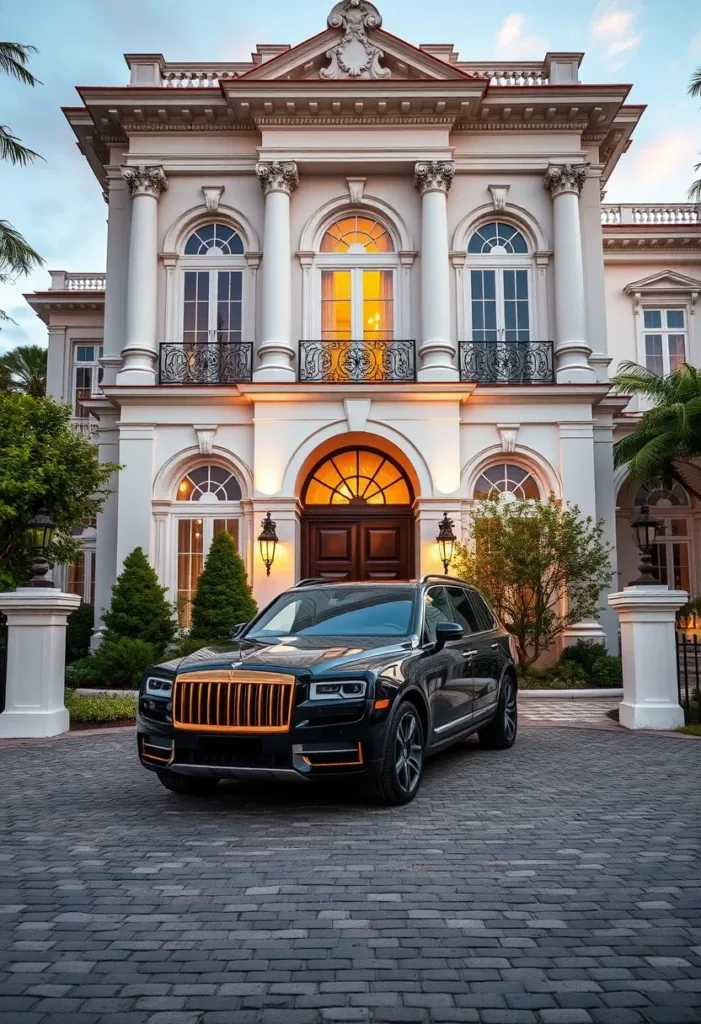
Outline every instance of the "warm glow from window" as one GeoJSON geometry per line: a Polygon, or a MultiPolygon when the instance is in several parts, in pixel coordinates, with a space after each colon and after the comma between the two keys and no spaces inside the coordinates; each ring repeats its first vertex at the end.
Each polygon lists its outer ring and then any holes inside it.
{"type": "Polygon", "coordinates": [[[538,500],[540,496],[539,487],[531,473],[518,465],[502,463],[491,467],[482,473],[475,484],[474,493],[474,498],[478,500],[491,500],[501,497],[511,498],[511,500],[538,500]]]}
{"type": "Polygon", "coordinates": [[[404,473],[393,461],[377,452],[361,449],[355,449],[334,454],[315,470],[307,486],[305,504],[322,505],[359,505],[410,504],[411,492],[404,473]]]}
{"type": "Polygon", "coordinates": [[[385,228],[374,219],[357,215],[353,215],[342,219],[338,221],[328,229],[322,241],[321,248],[321,253],[346,253],[351,252],[380,253],[393,252],[394,248],[391,237],[385,228]]]}

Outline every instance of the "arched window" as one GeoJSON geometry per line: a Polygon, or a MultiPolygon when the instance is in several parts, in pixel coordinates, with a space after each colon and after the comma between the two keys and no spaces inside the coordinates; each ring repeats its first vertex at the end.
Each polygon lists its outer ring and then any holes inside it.
{"type": "Polygon", "coordinates": [[[393,252],[394,248],[391,237],[385,227],[376,220],[356,214],[342,219],[333,224],[325,233],[321,246],[321,252],[348,253],[370,253],[393,252]]]}
{"type": "Polygon", "coordinates": [[[673,482],[671,487],[667,487],[661,481],[657,481],[648,487],[641,487],[637,492],[635,498],[635,506],[649,505],[658,508],[683,507],[691,505],[686,492],[678,482],[673,482]]]}
{"type": "Polygon", "coordinates": [[[182,259],[182,340],[187,344],[240,342],[242,340],[244,248],[242,238],[232,226],[218,223],[209,223],[193,231],[185,244],[182,259]]]}
{"type": "Polygon", "coordinates": [[[471,315],[471,341],[490,341],[523,342],[531,339],[531,313],[530,302],[532,262],[526,237],[515,227],[500,220],[484,224],[473,232],[467,246],[469,273],[469,307],[471,315]]]}
{"type": "Polygon", "coordinates": [[[214,537],[223,532],[229,533],[238,551],[243,513],[241,502],[242,493],[239,482],[228,468],[208,463],[191,470],[181,478],[176,491],[176,501],[172,507],[175,533],[173,547],[176,560],[175,575],[177,582],[177,608],[179,625],[183,628],[189,627],[191,620],[191,604],[206,557],[214,537]]]}
{"type": "Polygon", "coordinates": [[[412,497],[409,483],[403,470],[391,458],[373,450],[353,448],[338,452],[321,462],[310,475],[303,493],[303,503],[310,505],[404,505],[411,503],[412,497]]]}
{"type": "Polygon", "coordinates": [[[675,480],[669,488],[661,481],[656,481],[647,487],[641,487],[636,493],[634,503],[636,507],[643,505],[651,505],[653,517],[662,525],[652,549],[653,563],[658,578],[663,585],[668,585],[676,589],[691,591],[690,564],[690,549],[693,537],[690,498],[684,488],[675,480]]]}
{"type": "Polygon", "coordinates": [[[478,500],[490,500],[502,497],[512,500],[538,500],[540,496],[540,491],[537,483],[532,473],[520,466],[512,463],[500,463],[485,470],[476,481],[474,489],[474,498],[478,500]]]}

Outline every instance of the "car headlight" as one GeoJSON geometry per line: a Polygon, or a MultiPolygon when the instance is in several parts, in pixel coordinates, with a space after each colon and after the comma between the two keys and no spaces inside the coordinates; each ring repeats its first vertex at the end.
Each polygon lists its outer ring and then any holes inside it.
{"type": "Polygon", "coordinates": [[[147,695],[160,697],[169,699],[172,695],[173,680],[157,677],[147,677],[145,684],[144,693],[147,695]]]}
{"type": "Polygon", "coordinates": [[[310,690],[310,700],[346,700],[361,699],[366,695],[367,683],[361,679],[357,681],[348,681],[311,683],[310,690]]]}

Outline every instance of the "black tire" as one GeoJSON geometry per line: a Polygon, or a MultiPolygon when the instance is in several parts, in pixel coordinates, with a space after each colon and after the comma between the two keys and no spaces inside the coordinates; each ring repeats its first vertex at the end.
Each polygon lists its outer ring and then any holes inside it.
{"type": "Polygon", "coordinates": [[[168,771],[157,771],[157,775],[162,785],[170,791],[180,795],[197,796],[209,796],[213,794],[219,784],[219,779],[214,778],[187,776],[168,771]]]}
{"type": "Polygon", "coordinates": [[[478,732],[480,744],[488,749],[503,750],[512,747],[516,739],[518,724],[517,697],[517,689],[516,684],[512,677],[507,675],[502,682],[499,700],[496,714],[493,720],[478,732]]]}
{"type": "Polygon", "coordinates": [[[411,802],[418,792],[423,772],[424,746],[424,731],[419,714],[415,706],[408,701],[401,701],[393,711],[388,727],[386,753],[379,778],[368,787],[368,795],[373,802],[388,806],[399,806],[411,802]]]}

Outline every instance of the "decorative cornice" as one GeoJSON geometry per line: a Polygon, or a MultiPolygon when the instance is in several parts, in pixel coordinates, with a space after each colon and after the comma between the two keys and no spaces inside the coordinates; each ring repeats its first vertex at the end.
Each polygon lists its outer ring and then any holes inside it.
{"type": "MultiPolygon", "coordinates": [[[[149,133],[177,133],[242,132],[256,135],[256,126],[252,123],[244,123],[216,122],[192,122],[171,123],[155,122],[124,122],[123,127],[126,134],[149,133]]],[[[105,137],[105,141],[116,142],[125,142],[126,138],[105,137]]]]}
{"type": "Polygon", "coordinates": [[[475,132],[482,131],[496,131],[500,132],[521,131],[535,131],[539,132],[551,130],[562,131],[584,131],[589,122],[553,121],[528,121],[524,122],[514,121],[472,121],[460,121],[455,124],[454,130],[475,132]]]}
{"type": "Polygon", "coordinates": [[[431,161],[429,162],[420,162],[415,165],[414,185],[419,189],[422,196],[431,191],[438,191],[447,194],[450,189],[455,173],[455,163],[451,161],[431,161]]]}
{"type": "Polygon", "coordinates": [[[162,192],[168,188],[168,182],[162,166],[151,166],[139,165],[123,167],[122,174],[133,197],[146,195],[158,200],[162,192]]]}
{"type": "Polygon", "coordinates": [[[580,197],[589,169],[589,164],[551,164],[546,171],[543,186],[549,190],[553,199],[564,194],[574,194],[580,197]]]}
{"type": "Polygon", "coordinates": [[[352,125],[376,126],[383,125],[427,125],[452,126],[455,120],[454,116],[434,115],[349,115],[337,115],[307,116],[255,116],[255,126],[329,126],[352,125]]]}
{"type": "Polygon", "coordinates": [[[382,50],[370,41],[367,31],[381,27],[382,19],[376,7],[365,0],[343,0],[334,6],[328,18],[328,28],[333,29],[342,29],[343,33],[340,43],[325,53],[330,62],[329,67],[321,69],[320,74],[321,79],[387,79],[391,77],[391,70],[381,66],[380,61],[384,54],[382,50]]]}
{"type": "Polygon", "coordinates": [[[268,163],[260,162],[256,164],[256,172],[265,195],[274,191],[285,192],[289,197],[299,184],[299,177],[296,162],[283,162],[274,161],[268,163]]]}

